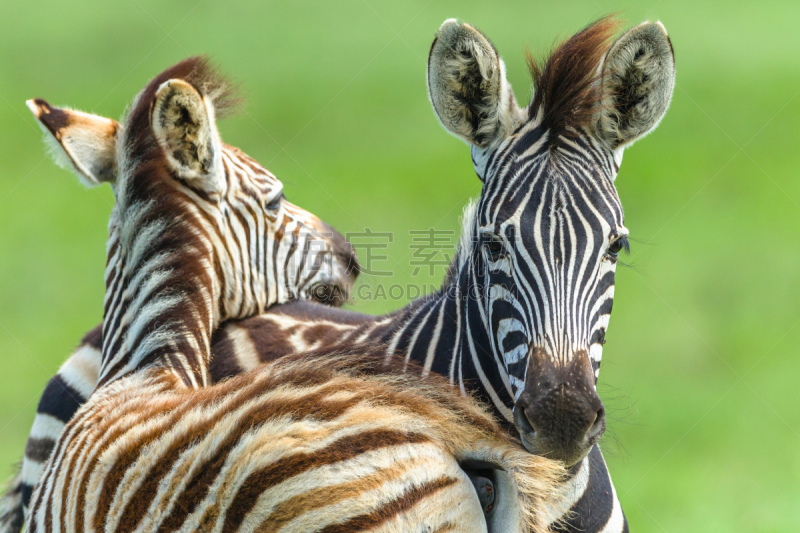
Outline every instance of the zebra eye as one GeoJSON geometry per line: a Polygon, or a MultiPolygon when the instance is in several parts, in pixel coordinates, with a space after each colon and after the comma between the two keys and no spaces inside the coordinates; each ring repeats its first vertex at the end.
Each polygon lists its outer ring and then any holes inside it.
{"type": "Polygon", "coordinates": [[[609,245],[607,252],[610,257],[616,259],[621,251],[625,249],[626,253],[629,249],[629,245],[627,237],[622,236],[618,238],[609,245]]]}
{"type": "Polygon", "coordinates": [[[505,256],[505,249],[503,241],[499,236],[491,234],[484,234],[483,239],[483,246],[489,258],[493,261],[499,260],[505,256]]]}
{"type": "Polygon", "coordinates": [[[279,194],[266,205],[266,209],[273,211],[277,210],[280,206],[281,201],[283,198],[283,194],[279,194]]]}

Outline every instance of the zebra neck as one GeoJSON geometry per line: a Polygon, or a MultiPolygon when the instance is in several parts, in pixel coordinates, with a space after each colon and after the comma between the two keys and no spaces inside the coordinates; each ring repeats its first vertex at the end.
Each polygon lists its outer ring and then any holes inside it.
{"type": "Polygon", "coordinates": [[[182,217],[167,216],[175,210],[174,205],[164,209],[164,202],[144,201],[133,202],[127,207],[119,200],[112,215],[111,232],[107,250],[106,291],[104,311],[102,361],[97,387],[131,372],[153,366],[166,366],[189,387],[203,386],[210,382],[208,369],[211,333],[219,322],[220,283],[217,278],[211,243],[191,226],[192,213],[184,213],[182,217]]]}
{"type": "Polygon", "coordinates": [[[456,314],[458,310],[455,299],[448,294],[453,288],[449,287],[438,293],[414,301],[392,316],[384,331],[392,332],[387,338],[382,339],[389,344],[388,357],[397,354],[403,354],[406,367],[411,360],[423,368],[423,377],[431,372],[447,375],[446,363],[453,357],[458,341],[458,326],[456,314]]]}
{"type": "Polygon", "coordinates": [[[464,264],[463,271],[450,278],[443,288],[435,294],[413,302],[397,314],[390,329],[393,333],[385,340],[389,345],[389,354],[404,354],[405,362],[414,361],[423,368],[423,376],[433,372],[446,376],[465,394],[469,393],[475,395],[494,408],[495,414],[510,423],[514,420],[512,415],[513,397],[505,368],[492,344],[477,298],[469,292],[470,282],[467,270],[468,266],[464,264]]]}

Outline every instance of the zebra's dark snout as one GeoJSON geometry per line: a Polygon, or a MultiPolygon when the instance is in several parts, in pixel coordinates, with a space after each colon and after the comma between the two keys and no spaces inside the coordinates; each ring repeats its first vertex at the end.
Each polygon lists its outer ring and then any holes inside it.
{"type": "Polygon", "coordinates": [[[530,452],[562,461],[567,466],[572,466],[585,457],[591,448],[602,436],[605,430],[605,409],[596,391],[587,354],[577,354],[566,364],[556,365],[551,358],[532,357],[528,371],[525,389],[515,404],[514,413],[514,422],[524,445],[530,452]]]}
{"type": "Polygon", "coordinates": [[[341,234],[325,222],[318,221],[315,229],[324,239],[328,248],[333,267],[326,277],[313,287],[311,293],[311,298],[321,303],[338,307],[349,299],[350,293],[361,270],[356,251],[352,244],[341,234]]]}

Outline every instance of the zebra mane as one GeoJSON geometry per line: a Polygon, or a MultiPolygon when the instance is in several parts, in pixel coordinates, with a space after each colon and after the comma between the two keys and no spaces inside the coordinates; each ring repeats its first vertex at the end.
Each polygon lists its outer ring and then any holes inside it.
{"type": "Polygon", "coordinates": [[[466,261],[470,257],[475,241],[473,233],[479,198],[472,198],[463,209],[461,220],[461,232],[456,252],[450,264],[442,286],[443,290],[457,282],[458,274],[466,261]]]}
{"type": "MultiPolygon", "coordinates": [[[[170,353],[190,354],[199,361],[209,356],[207,325],[218,320],[218,310],[207,303],[218,287],[207,268],[209,244],[207,236],[192,226],[191,203],[175,192],[175,179],[164,149],[157,140],[151,122],[151,115],[158,90],[167,80],[180,79],[191,85],[216,108],[227,109],[234,101],[228,85],[203,57],[192,57],[170,67],[151,80],[135,99],[122,123],[121,135],[116,150],[118,175],[115,187],[116,202],[110,218],[110,235],[107,246],[107,258],[140,268],[136,271],[117,274],[112,268],[106,272],[107,299],[113,284],[118,288],[126,283],[143,288],[129,305],[138,309],[128,325],[116,331],[121,335],[104,339],[104,359],[99,384],[127,364],[147,366],[170,353]]],[[[205,363],[191,362],[191,370],[206,376],[205,363]]],[[[122,312],[128,313],[130,308],[126,306],[122,312]]],[[[104,316],[104,323],[113,319],[104,316]]]]}
{"type": "Polygon", "coordinates": [[[533,80],[534,95],[528,110],[530,121],[539,118],[541,127],[549,132],[548,139],[552,148],[561,136],[574,136],[579,128],[590,126],[597,115],[602,97],[599,80],[602,61],[620,24],[612,14],[592,23],[553,50],[546,58],[536,60],[527,50],[527,60],[533,80]]]}

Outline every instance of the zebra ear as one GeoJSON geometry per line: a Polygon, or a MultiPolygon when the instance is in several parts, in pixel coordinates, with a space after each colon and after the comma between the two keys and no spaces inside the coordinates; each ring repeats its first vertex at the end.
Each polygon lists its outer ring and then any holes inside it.
{"type": "Polygon", "coordinates": [[[602,86],[603,96],[600,121],[602,133],[615,149],[629,145],[654,130],[666,112],[672,96],[675,82],[675,69],[674,52],[665,27],[660,22],[652,23],[646,22],[625,32],[611,47],[605,57],[602,67],[602,86]]]}
{"type": "Polygon", "coordinates": [[[51,148],[51,153],[58,166],[70,169],[77,175],[85,186],[92,187],[104,182],[114,183],[116,179],[115,151],[116,145],[116,135],[120,128],[120,124],[111,119],[65,108],[54,107],[42,99],[27,100],[26,104],[37,119],[45,134],[45,140],[51,148]]]}
{"type": "Polygon", "coordinates": [[[438,31],[429,53],[427,79],[430,100],[441,123],[454,135],[479,148],[485,148],[509,135],[520,120],[520,111],[505,73],[505,66],[491,42],[479,31],[467,24],[460,24],[453,18],[444,22],[438,31]]]}
{"type": "Polygon", "coordinates": [[[221,167],[221,144],[215,124],[213,105],[209,102],[189,83],[180,79],[172,79],[165,82],[158,88],[151,114],[151,123],[154,134],[161,147],[171,168],[180,178],[200,181],[205,188],[213,188],[216,180],[216,170],[221,167]]]}

